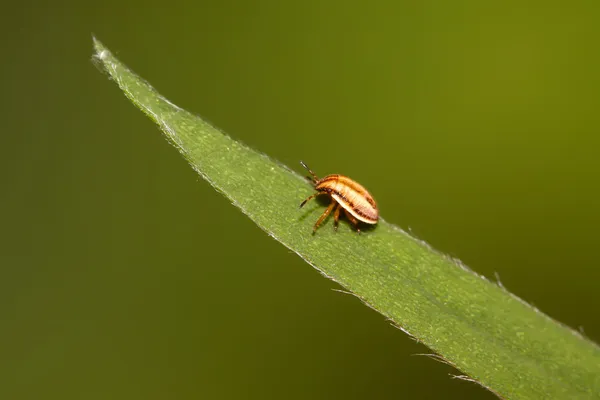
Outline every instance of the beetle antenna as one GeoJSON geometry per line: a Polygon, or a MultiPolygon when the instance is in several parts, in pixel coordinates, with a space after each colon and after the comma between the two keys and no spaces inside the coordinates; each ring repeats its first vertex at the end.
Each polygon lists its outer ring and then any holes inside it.
{"type": "Polygon", "coordinates": [[[300,161],[300,164],[312,175],[314,183],[315,182],[317,182],[319,180],[315,173],[302,161],[300,161]]]}

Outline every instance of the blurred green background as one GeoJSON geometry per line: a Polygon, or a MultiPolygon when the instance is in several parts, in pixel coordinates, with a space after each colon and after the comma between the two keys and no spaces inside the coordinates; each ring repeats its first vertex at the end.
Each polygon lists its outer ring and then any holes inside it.
{"type": "Polygon", "coordinates": [[[598,51],[600,4],[596,1],[481,2],[477,1],[323,2],[233,1],[175,2],[14,2],[4,6],[2,30],[2,134],[0,138],[2,233],[0,245],[0,399],[148,399],[191,398],[234,399],[495,398],[473,384],[451,379],[452,368],[416,354],[428,352],[356,299],[331,290],[337,287],[263,232],[199,178],[146,117],[91,63],[92,33],[171,101],[208,119],[235,138],[301,171],[298,161],[303,158],[318,174],[344,173],[364,184],[376,196],[383,216],[492,279],[496,272],[507,288],[560,321],[600,341],[598,244],[599,202],[600,55],[598,51]]]}

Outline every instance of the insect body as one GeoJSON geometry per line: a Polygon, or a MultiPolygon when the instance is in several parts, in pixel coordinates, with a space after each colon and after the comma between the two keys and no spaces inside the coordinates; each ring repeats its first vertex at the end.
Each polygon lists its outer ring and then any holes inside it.
{"type": "Polygon", "coordinates": [[[379,216],[377,206],[373,198],[365,188],[351,179],[343,175],[333,174],[320,179],[301,161],[302,166],[307,169],[312,176],[313,183],[317,192],[306,199],[300,204],[300,208],[304,206],[306,202],[319,195],[328,195],[331,199],[331,203],[316,222],[313,229],[313,234],[326,217],[334,210],[334,229],[337,230],[340,213],[341,209],[360,233],[358,225],[359,221],[369,224],[376,224],[379,216]]]}

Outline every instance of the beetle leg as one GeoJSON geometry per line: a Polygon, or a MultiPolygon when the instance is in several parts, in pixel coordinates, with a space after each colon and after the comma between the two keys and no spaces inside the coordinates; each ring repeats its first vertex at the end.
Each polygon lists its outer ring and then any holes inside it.
{"type": "Polygon", "coordinates": [[[322,194],[321,192],[317,192],[307,198],[300,204],[300,208],[302,208],[308,201],[321,194],[322,194]]]}
{"type": "Polygon", "coordinates": [[[339,222],[339,218],[341,209],[342,208],[338,202],[336,208],[335,206],[334,219],[334,230],[337,231],[339,222]]]}
{"type": "Polygon", "coordinates": [[[323,213],[319,219],[317,221],[314,226],[313,230],[313,234],[314,234],[319,226],[326,217],[330,214],[333,209],[338,203],[334,200],[332,199],[331,203],[323,213]]]}
{"type": "Polygon", "coordinates": [[[356,229],[358,234],[359,232],[360,234],[360,229],[358,226],[358,220],[353,216],[345,209],[344,210],[345,214],[348,219],[349,219],[356,229]]]}

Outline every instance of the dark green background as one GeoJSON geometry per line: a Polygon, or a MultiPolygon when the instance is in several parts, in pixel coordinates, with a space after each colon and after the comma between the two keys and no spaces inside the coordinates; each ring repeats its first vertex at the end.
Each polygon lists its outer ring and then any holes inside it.
{"type": "Polygon", "coordinates": [[[553,317],[600,341],[598,278],[600,102],[599,2],[486,2],[422,2],[188,2],[14,2],[4,7],[1,29],[2,129],[0,140],[2,231],[0,253],[0,399],[131,399],[210,398],[301,399],[494,398],[476,385],[451,379],[452,368],[415,354],[428,352],[354,298],[331,290],[337,287],[268,236],[200,179],[146,118],[91,64],[92,32],[120,58],[175,103],[210,120],[232,136],[296,169],[301,158],[319,174],[344,173],[364,184],[376,196],[384,218],[408,230],[492,279],[497,272],[506,287],[553,317]]]}

